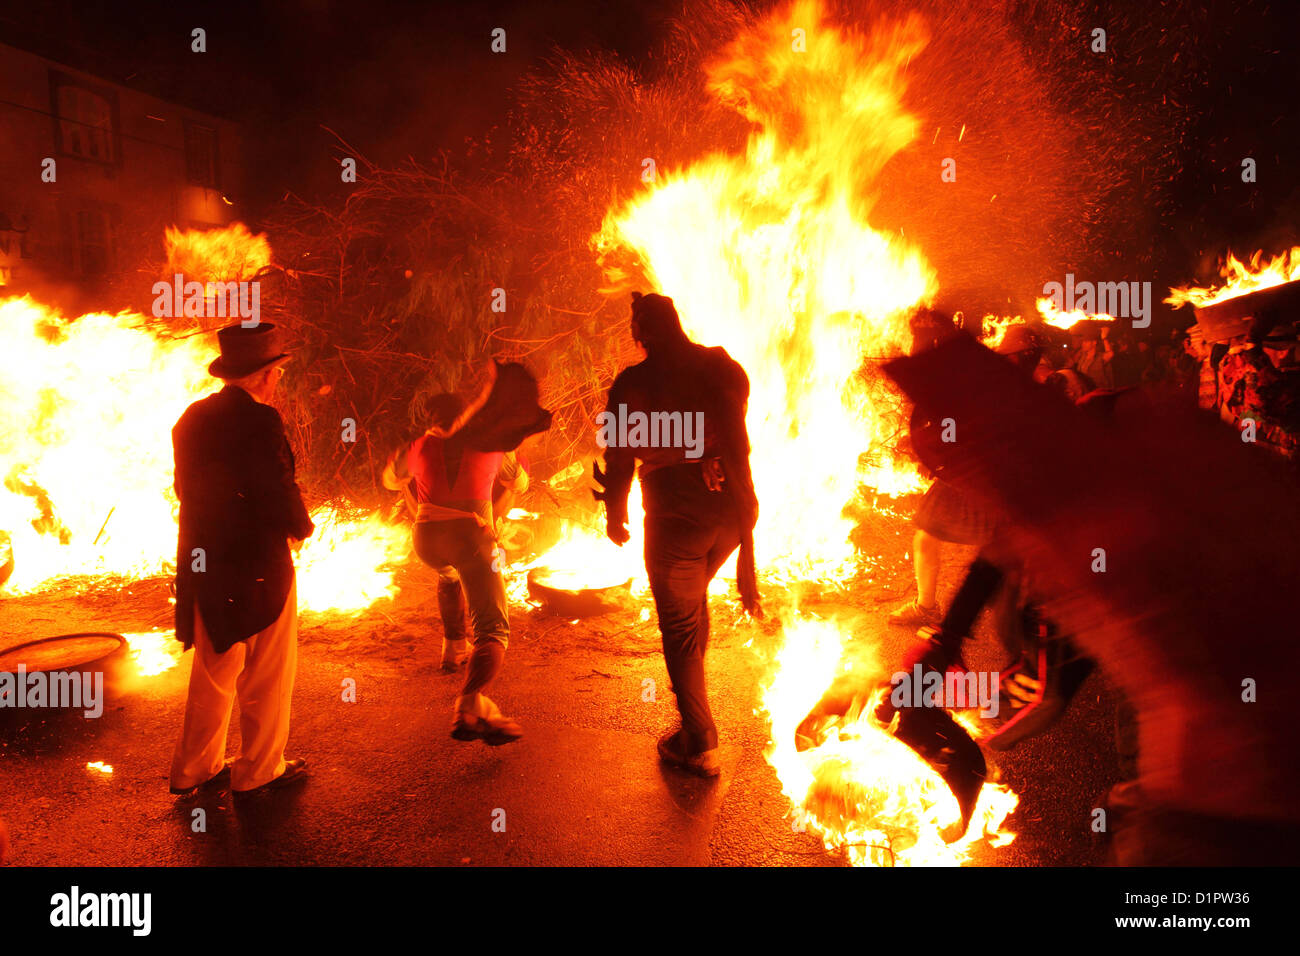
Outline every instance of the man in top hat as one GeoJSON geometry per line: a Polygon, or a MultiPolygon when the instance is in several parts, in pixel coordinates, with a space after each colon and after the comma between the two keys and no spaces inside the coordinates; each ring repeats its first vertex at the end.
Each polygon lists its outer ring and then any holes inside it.
{"type": "Polygon", "coordinates": [[[235,324],[217,332],[221,355],[209,367],[210,374],[224,382],[222,390],[190,405],[173,428],[176,491],[180,504],[176,594],[176,634],[186,648],[195,648],[182,736],[176,748],[170,778],[172,794],[185,795],[225,777],[226,736],[234,697],[239,698],[242,753],[229,769],[232,790],[242,792],[279,786],[302,778],[307,761],[284,759],[296,665],[297,619],[295,572],[289,544],[309,537],[315,530],[295,480],[295,464],[281,418],[269,404],[288,358],[277,326],[261,323],[250,328],[235,324]]]}

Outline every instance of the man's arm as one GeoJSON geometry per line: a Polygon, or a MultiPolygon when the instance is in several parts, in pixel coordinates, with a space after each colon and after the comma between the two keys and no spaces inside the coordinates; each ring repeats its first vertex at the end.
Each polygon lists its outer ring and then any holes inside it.
{"type": "MultiPolygon", "coordinates": [[[[606,512],[607,536],[619,546],[629,540],[630,535],[626,528],[628,520],[627,502],[635,472],[636,456],[632,449],[612,444],[604,448],[605,471],[602,475],[597,471],[597,480],[602,481],[605,491],[597,493],[597,497],[604,501],[606,512]]],[[[623,373],[615,379],[609,393],[605,414],[616,419],[619,405],[628,403],[628,386],[623,373]]]]}
{"type": "Polygon", "coordinates": [[[302,540],[314,533],[314,525],[302,499],[295,477],[295,461],[280,416],[268,406],[260,406],[257,423],[248,445],[248,473],[256,500],[262,503],[268,521],[283,527],[286,537],[302,540]]]}
{"type": "Polygon", "coordinates": [[[508,452],[503,455],[503,459],[496,480],[506,490],[515,494],[521,494],[526,491],[529,485],[529,479],[525,462],[521,460],[517,452],[508,452]]]}

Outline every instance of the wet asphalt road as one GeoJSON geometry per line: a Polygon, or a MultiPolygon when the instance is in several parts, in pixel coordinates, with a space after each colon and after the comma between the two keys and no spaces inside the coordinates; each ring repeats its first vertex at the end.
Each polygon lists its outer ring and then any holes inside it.
{"type": "MultiPolygon", "coordinates": [[[[843,865],[808,834],[793,833],[785,817],[789,805],[763,755],[767,729],[755,712],[763,663],[747,643],[753,632],[730,626],[731,607],[716,603],[709,666],[712,699],[723,740],[723,775],[705,782],[664,768],[655,760],[655,739],[676,724],[654,624],[628,612],[573,625],[538,612],[514,613],[512,645],[493,697],[526,728],[524,741],[501,748],[455,742],[447,735],[458,678],[437,672],[440,631],[428,589],[352,622],[304,617],[289,756],[307,756],[312,774],[302,786],[252,799],[216,790],[187,803],[168,795],[166,775],[182,716],[189,658],[164,675],[129,681],[111,693],[106,713],[97,721],[66,715],[36,719],[12,710],[0,717],[0,814],[12,829],[15,865],[365,865],[843,865]],[[342,700],[347,679],[356,681],[356,702],[342,700]],[[112,764],[111,775],[87,769],[91,760],[112,764]],[[655,700],[645,701],[646,680],[655,681],[655,700]]],[[[980,852],[975,862],[997,865],[1084,865],[1104,863],[1106,847],[1090,827],[1092,810],[1117,776],[1113,742],[1113,699],[1095,674],[1061,726],[996,761],[1022,802],[1008,824],[1019,836],[1008,848],[980,852]]],[[[102,592],[85,599],[58,595],[0,601],[0,646],[16,643],[21,636],[83,629],[138,630],[167,610],[158,586],[140,585],[129,596],[102,592]]],[[[904,598],[908,565],[901,531],[892,591],[805,600],[813,609],[854,614],[854,632],[901,653],[912,635],[884,624],[884,612],[904,598]]],[[[967,662],[976,669],[1000,664],[993,639],[979,631],[967,662]]],[[[940,597],[954,589],[961,566],[955,558],[945,566],[940,597]]],[[[237,719],[229,741],[232,755],[238,747],[237,719]]]]}

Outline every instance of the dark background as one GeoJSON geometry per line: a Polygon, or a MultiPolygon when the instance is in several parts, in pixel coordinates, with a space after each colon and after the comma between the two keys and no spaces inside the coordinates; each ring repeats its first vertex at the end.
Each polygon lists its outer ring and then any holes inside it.
{"type": "MultiPolygon", "coordinates": [[[[63,62],[241,122],[246,128],[249,208],[260,218],[289,192],[315,202],[339,198],[336,135],[380,168],[445,153],[452,163],[492,162],[492,150],[471,152],[470,141],[510,140],[509,117],[517,84],[559,48],[580,53],[609,52],[639,71],[654,74],[670,20],[683,16],[684,1],[627,4],[577,0],[485,0],[467,4],[337,0],[286,0],[268,4],[132,2],[101,4],[45,0],[37,4],[0,3],[0,39],[63,62]],[[507,28],[508,55],[491,54],[488,35],[495,26],[507,28]],[[190,31],[197,25],[207,29],[207,54],[190,52],[190,31]]],[[[945,291],[992,309],[1024,306],[1029,274],[1052,278],[1071,270],[1107,279],[1153,278],[1157,300],[1168,286],[1214,280],[1222,253],[1276,252],[1299,241],[1300,110],[1296,104],[1298,6],[1288,0],[1150,0],[994,0],[970,10],[917,0],[938,23],[991,14],[1007,23],[1054,110],[1099,152],[1080,191],[1078,229],[1053,223],[1055,243],[1027,233],[1026,249],[1060,244],[1060,262],[1034,256],[1021,273],[972,279],[950,265],[962,257],[961,244],[919,233],[922,246],[939,264],[945,291]],[[1086,53],[1087,36],[1098,24],[1108,30],[1112,52],[1104,58],[1086,53]],[[1020,297],[999,302],[979,287],[999,282],[1020,297]],[[1258,162],[1258,183],[1240,182],[1242,156],[1258,162]]],[[[868,9],[906,12],[914,5],[863,1],[868,9]]],[[[1033,156],[1036,131],[1027,128],[1022,149],[1033,156]]],[[[1192,317],[1184,312],[1161,321],[1186,325],[1192,317]]],[[[973,252],[984,241],[963,225],[973,252]]]]}

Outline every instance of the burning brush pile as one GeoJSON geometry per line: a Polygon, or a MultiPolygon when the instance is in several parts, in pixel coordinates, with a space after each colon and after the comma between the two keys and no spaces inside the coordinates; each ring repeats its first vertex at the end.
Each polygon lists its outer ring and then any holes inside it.
{"type": "MultiPolygon", "coordinates": [[[[166,323],[138,312],[67,317],[26,297],[0,300],[0,415],[10,425],[0,439],[0,543],[8,570],[5,593],[20,594],[67,585],[83,587],[98,580],[125,581],[167,574],[174,564],[177,504],[172,487],[171,427],[189,403],[215,390],[206,368],[217,353],[212,339],[194,319],[200,309],[166,323]]],[[[395,591],[390,565],[406,557],[408,533],[358,509],[321,505],[312,514],[319,530],[298,556],[300,603],[305,610],[357,613],[395,591]]],[[[204,279],[188,280],[210,294],[213,268],[228,273],[232,255],[239,261],[232,282],[250,279],[270,258],[266,241],[239,227],[207,234],[168,232],[169,261],[183,261],[204,279]]]]}

